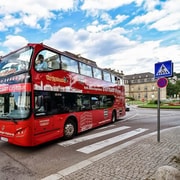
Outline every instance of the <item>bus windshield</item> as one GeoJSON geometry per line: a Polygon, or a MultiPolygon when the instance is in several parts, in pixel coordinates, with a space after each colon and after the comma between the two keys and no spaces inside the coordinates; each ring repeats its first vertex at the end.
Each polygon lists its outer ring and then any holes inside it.
{"type": "Polygon", "coordinates": [[[33,51],[32,47],[26,47],[16,52],[10,54],[6,56],[1,58],[0,61],[0,77],[2,77],[19,72],[27,70],[29,68],[30,60],[33,51]]]}
{"type": "Polygon", "coordinates": [[[12,119],[10,120],[19,119],[23,119],[28,117],[30,112],[30,93],[28,92],[10,92],[12,93],[0,94],[0,119],[12,119]]]}

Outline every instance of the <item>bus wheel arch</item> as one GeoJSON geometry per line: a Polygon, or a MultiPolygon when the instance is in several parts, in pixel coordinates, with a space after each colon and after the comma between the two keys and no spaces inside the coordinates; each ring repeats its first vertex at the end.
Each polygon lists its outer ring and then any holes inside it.
{"type": "Polygon", "coordinates": [[[112,111],[111,122],[114,123],[117,119],[117,115],[116,110],[114,110],[112,111]]]}
{"type": "Polygon", "coordinates": [[[64,133],[63,132],[64,136],[63,134],[64,138],[64,139],[69,140],[67,139],[72,139],[77,133],[77,119],[73,116],[69,116],[71,117],[68,117],[64,125],[64,131],[63,129],[64,133]]]}

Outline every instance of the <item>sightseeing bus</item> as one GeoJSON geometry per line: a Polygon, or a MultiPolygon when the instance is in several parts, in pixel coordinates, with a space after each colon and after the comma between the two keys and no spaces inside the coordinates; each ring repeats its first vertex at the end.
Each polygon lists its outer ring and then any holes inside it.
{"type": "Polygon", "coordinates": [[[43,44],[43,43],[30,43],[25,46],[0,58],[0,140],[13,144],[21,146],[34,146],[63,137],[65,139],[70,139],[79,133],[102,125],[107,123],[114,122],[125,115],[125,92],[122,77],[115,73],[98,67],[95,62],[71,53],[67,51],[60,51],[43,44]],[[40,69],[38,57],[46,65],[40,69]]]}

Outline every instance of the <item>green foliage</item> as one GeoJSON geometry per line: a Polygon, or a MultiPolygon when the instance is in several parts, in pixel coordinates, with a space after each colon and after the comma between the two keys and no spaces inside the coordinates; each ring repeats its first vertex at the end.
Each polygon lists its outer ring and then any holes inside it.
{"type": "MultiPolygon", "coordinates": [[[[157,105],[158,104],[158,100],[152,100],[147,103],[149,104],[153,104],[157,105]]],[[[160,102],[161,104],[161,101],[160,102]]]]}
{"type": "Polygon", "coordinates": [[[136,100],[132,97],[124,97],[130,101],[133,101],[136,100]]]}
{"type": "MultiPolygon", "coordinates": [[[[180,106],[173,106],[161,104],[160,108],[163,109],[180,109],[180,106]]],[[[157,104],[147,104],[143,105],[138,105],[138,107],[145,108],[157,108],[157,104]]]]}
{"type": "Polygon", "coordinates": [[[169,81],[167,87],[167,96],[170,97],[174,97],[174,94],[177,94],[175,95],[180,94],[180,80],[177,80],[175,84],[174,84],[169,81]]]}

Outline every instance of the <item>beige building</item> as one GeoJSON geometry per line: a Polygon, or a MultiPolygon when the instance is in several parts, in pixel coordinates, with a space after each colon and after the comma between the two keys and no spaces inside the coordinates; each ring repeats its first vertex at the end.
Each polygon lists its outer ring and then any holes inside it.
{"type": "MultiPolygon", "coordinates": [[[[150,73],[151,72],[147,72],[145,73],[136,74],[130,75],[126,75],[124,76],[125,92],[126,97],[131,97],[135,99],[135,100],[146,101],[157,100],[158,98],[158,92],[157,79],[154,79],[154,74],[150,73]]],[[[166,99],[166,87],[164,88],[160,88],[160,100],[162,100],[166,99]]]]}

